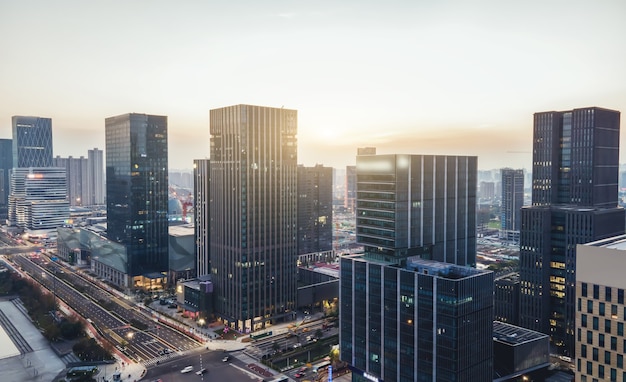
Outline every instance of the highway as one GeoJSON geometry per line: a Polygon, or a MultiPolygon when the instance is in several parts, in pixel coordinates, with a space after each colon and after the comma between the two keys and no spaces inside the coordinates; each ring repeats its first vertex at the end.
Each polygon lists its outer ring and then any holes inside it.
{"type": "Polygon", "coordinates": [[[185,351],[200,347],[200,343],[175,330],[163,325],[159,325],[116,296],[103,290],[97,285],[88,281],[77,275],[70,269],[46,261],[44,257],[35,258],[31,259],[24,255],[12,255],[11,259],[15,264],[71,307],[79,314],[84,317],[105,337],[128,356],[136,361],[146,361],[163,358],[171,358],[181,355],[185,351]],[[146,325],[148,329],[141,331],[129,325],[133,319],[146,325]],[[84,294],[63,279],[76,283],[77,287],[82,290],[84,294]],[[101,299],[110,311],[99,305],[101,299]],[[172,350],[171,354],[163,354],[164,349],[172,350]]]}

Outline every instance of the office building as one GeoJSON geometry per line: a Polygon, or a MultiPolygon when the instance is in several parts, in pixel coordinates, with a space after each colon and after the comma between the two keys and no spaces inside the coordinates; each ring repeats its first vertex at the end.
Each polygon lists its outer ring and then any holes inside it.
{"type": "Polygon", "coordinates": [[[332,168],[321,165],[317,165],[313,167],[305,167],[301,165],[298,168],[298,198],[297,203],[298,219],[297,223],[298,233],[297,237],[298,241],[298,255],[302,254],[332,250],[332,226],[333,220],[332,201],[333,197],[332,192],[332,168]]]}
{"type": "Polygon", "coordinates": [[[67,199],[67,187],[64,169],[52,167],[40,168],[28,167],[30,168],[15,168],[11,171],[8,221],[10,226],[14,226],[30,231],[40,231],[56,229],[67,223],[69,216],[69,203],[67,199]]]}
{"type": "Polygon", "coordinates": [[[297,240],[297,110],[246,105],[236,105],[210,111],[210,234],[211,273],[217,296],[216,309],[220,318],[226,325],[239,330],[256,330],[262,328],[268,323],[292,318],[294,314],[297,286],[296,276],[297,240]]]}
{"type": "Polygon", "coordinates": [[[493,373],[493,272],[467,267],[409,257],[404,265],[398,265],[394,262],[373,261],[362,255],[349,255],[341,257],[340,298],[340,358],[350,364],[355,381],[491,381],[493,373]]]}
{"type": "Polygon", "coordinates": [[[12,139],[13,166],[17,168],[38,167],[51,167],[53,155],[52,147],[52,126],[50,118],[33,117],[23,116],[12,116],[12,139]]]}
{"type": "Polygon", "coordinates": [[[624,233],[624,210],[617,205],[620,112],[593,107],[565,111],[542,112],[534,114],[532,206],[522,208],[520,240],[520,326],[550,335],[554,352],[573,357],[576,329],[575,320],[576,244],[592,242],[624,233]]]}
{"type": "Polygon", "coordinates": [[[109,239],[125,246],[127,253],[127,266],[128,276],[133,280],[128,284],[135,289],[160,289],[167,282],[168,260],[168,164],[167,117],[151,115],[130,113],[105,119],[106,156],[107,235],[109,239]]]}
{"type": "Polygon", "coordinates": [[[209,191],[210,183],[210,159],[194,159],[193,170],[194,207],[195,243],[196,247],[195,250],[197,277],[201,277],[210,273],[210,235],[210,195],[209,191]]]}
{"type": "Polygon", "coordinates": [[[375,155],[371,156],[357,156],[357,243],[363,245],[367,256],[385,261],[418,255],[428,259],[460,265],[475,265],[476,249],[476,186],[477,158],[464,156],[402,155],[375,155]]]}
{"type": "Polygon", "coordinates": [[[520,304],[519,300],[520,292],[520,284],[519,275],[517,273],[497,278],[494,282],[494,320],[514,325],[518,325],[519,321],[519,314],[520,304]]]}
{"type": "Polygon", "coordinates": [[[550,354],[549,337],[545,334],[502,322],[493,321],[494,381],[500,382],[509,381],[521,381],[538,380],[524,374],[540,369],[545,368],[550,366],[550,354]]]}
{"type": "Polygon", "coordinates": [[[349,212],[354,213],[356,210],[356,166],[346,166],[345,186],[344,191],[344,208],[349,212]]]}
{"type": "Polygon", "coordinates": [[[83,157],[77,158],[70,156],[67,158],[63,158],[58,156],[53,159],[53,166],[56,167],[65,168],[66,174],[66,180],[68,187],[68,199],[71,206],[79,206],[86,205],[88,197],[87,188],[87,159],[83,157]]]}
{"type": "Polygon", "coordinates": [[[4,223],[8,217],[8,209],[10,189],[10,183],[9,178],[10,172],[13,167],[12,140],[10,139],[0,139],[0,223],[4,223]]]}
{"type": "Polygon", "coordinates": [[[626,369],[624,365],[624,356],[626,352],[626,337],[623,332],[626,321],[626,305],[623,300],[626,283],[623,272],[626,267],[626,234],[607,239],[577,246],[576,269],[576,316],[575,320],[576,336],[576,358],[574,362],[576,374],[576,381],[587,382],[604,380],[617,381],[626,381],[626,369]]]}
{"type": "Polygon", "coordinates": [[[85,205],[104,205],[105,201],[104,165],[103,156],[103,151],[96,148],[88,151],[88,160],[87,164],[88,168],[87,173],[87,192],[88,198],[85,205]]]}
{"type": "Polygon", "coordinates": [[[480,183],[480,198],[483,199],[490,200],[496,197],[495,189],[495,182],[483,181],[481,182],[480,183]]]}
{"type": "Polygon", "coordinates": [[[358,156],[363,155],[375,155],[377,154],[376,147],[360,147],[362,148],[357,148],[357,154],[358,156]]]}
{"type": "Polygon", "coordinates": [[[519,232],[521,224],[521,211],[524,201],[524,172],[520,169],[516,170],[508,168],[503,168],[501,172],[502,195],[501,200],[501,218],[500,216],[501,225],[500,238],[517,242],[519,239],[519,232]]]}

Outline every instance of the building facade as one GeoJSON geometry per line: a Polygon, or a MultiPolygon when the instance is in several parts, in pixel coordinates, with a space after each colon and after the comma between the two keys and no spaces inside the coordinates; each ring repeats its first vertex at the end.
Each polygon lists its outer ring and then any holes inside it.
{"type": "Polygon", "coordinates": [[[349,212],[354,213],[356,205],[356,166],[346,166],[345,186],[344,191],[344,208],[349,212]]]}
{"type": "Polygon", "coordinates": [[[197,277],[210,274],[210,232],[210,159],[195,159],[193,168],[194,210],[195,242],[196,246],[195,250],[197,277]]]}
{"type": "Polygon", "coordinates": [[[476,248],[476,188],[477,158],[464,156],[400,155],[375,155],[371,156],[357,156],[357,243],[362,244],[368,257],[389,261],[415,255],[438,261],[460,265],[475,266],[476,248]]]}
{"type": "Polygon", "coordinates": [[[69,203],[67,199],[67,187],[64,169],[52,167],[40,168],[14,168],[11,173],[8,221],[10,226],[18,227],[28,231],[51,230],[63,226],[69,220],[69,203]]]}
{"type": "Polygon", "coordinates": [[[167,117],[132,113],[105,119],[106,139],[106,188],[107,210],[107,237],[111,240],[126,246],[128,276],[132,278],[131,287],[138,289],[154,289],[155,278],[161,284],[164,279],[158,275],[166,275],[168,270],[168,174],[167,117]]]}
{"type": "Polygon", "coordinates": [[[4,223],[8,217],[8,211],[10,188],[10,173],[13,167],[12,143],[12,139],[0,139],[0,222],[4,223]]]}
{"type": "Polygon", "coordinates": [[[246,105],[236,105],[210,111],[210,238],[211,272],[217,297],[216,308],[221,320],[234,329],[243,330],[254,330],[262,328],[268,323],[293,318],[296,301],[297,289],[296,272],[297,230],[297,110],[246,105]]]}
{"type": "Polygon", "coordinates": [[[520,292],[520,285],[519,274],[513,274],[505,277],[497,278],[494,282],[494,320],[497,321],[514,325],[518,325],[519,321],[519,316],[520,304],[519,300],[520,292]]]}
{"type": "Polygon", "coordinates": [[[610,237],[624,233],[624,210],[618,207],[617,189],[618,175],[620,112],[592,107],[558,112],[543,112],[534,114],[532,206],[522,208],[520,240],[520,325],[524,327],[550,335],[553,351],[570,357],[574,355],[575,335],[576,331],[575,320],[576,244],[586,243],[610,237]]]}
{"type": "Polygon", "coordinates": [[[576,332],[576,351],[575,368],[577,381],[588,382],[604,380],[617,381],[626,381],[626,369],[623,364],[626,351],[626,337],[623,332],[626,321],[626,306],[624,299],[626,280],[623,276],[623,271],[626,267],[626,236],[622,235],[603,240],[577,246],[576,269],[577,267],[576,296],[577,305],[575,322],[576,332]]]}
{"type": "Polygon", "coordinates": [[[53,166],[63,168],[66,170],[66,180],[68,187],[68,199],[71,206],[81,206],[86,205],[88,196],[87,177],[87,159],[83,157],[77,158],[70,156],[67,158],[63,158],[58,156],[53,159],[53,166]]]}
{"type": "Polygon", "coordinates": [[[493,272],[409,257],[405,266],[369,260],[360,255],[350,255],[341,257],[340,298],[340,358],[350,364],[355,381],[491,381],[493,373],[493,272]]]}
{"type": "Polygon", "coordinates": [[[302,254],[332,250],[333,238],[332,232],[333,216],[332,204],[333,198],[332,178],[333,180],[332,168],[319,165],[312,167],[305,167],[301,165],[298,168],[298,198],[297,202],[298,220],[297,224],[298,232],[298,255],[302,254]]]}
{"type": "Polygon", "coordinates": [[[500,238],[509,239],[515,241],[519,241],[519,232],[521,224],[521,211],[524,201],[524,172],[520,169],[515,170],[508,168],[503,168],[501,172],[502,195],[501,200],[501,229],[500,238]]]}
{"type": "Polygon", "coordinates": [[[51,167],[53,158],[52,143],[52,128],[51,119],[47,118],[24,116],[12,116],[12,142],[13,166],[17,168],[36,167],[51,167]]]}
{"type": "Polygon", "coordinates": [[[87,167],[88,165],[87,174],[87,201],[85,205],[104,205],[105,201],[104,163],[103,158],[103,151],[96,148],[88,150],[87,167]]]}

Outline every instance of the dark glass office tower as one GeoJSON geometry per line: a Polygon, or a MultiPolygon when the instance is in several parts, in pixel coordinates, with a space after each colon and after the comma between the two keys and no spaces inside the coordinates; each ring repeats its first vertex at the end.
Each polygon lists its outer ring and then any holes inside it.
{"type": "Polygon", "coordinates": [[[501,171],[501,184],[502,190],[501,201],[501,228],[500,237],[506,239],[517,241],[519,240],[519,232],[521,224],[521,208],[523,207],[524,195],[524,175],[523,170],[519,169],[503,168],[501,171]]]}
{"type": "Polygon", "coordinates": [[[332,205],[332,168],[321,165],[317,165],[313,167],[306,167],[299,165],[298,171],[298,254],[305,254],[315,252],[332,250],[332,222],[333,218],[332,205]]]}
{"type": "Polygon", "coordinates": [[[266,323],[293,317],[297,292],[296,268],[297,242],[297,110],[246,105],[236,105],[210,111],[210,177],[210,238],[211,269],[217,297],[216,306],[219,315],[230,327],[242,330],[263,328],[266,323]]]}
{"type": "Polygon", "coordinates": [[[193,167],[194,199],[194,230],[196,249],[196,269],[198,277],[209,274],[210,270],[210,253],[209,251],[210,235],[210,194],[209,190],[210,186],[210,159],[195,159],[193,167]]]}
{"type": "Polygon", "coordinates": [[[0,139],[0,222],[4,223],[4,222],[8,217],[8,210],[10,189],[9,176],[10,171],[13,167],[12,143],[12,139],[0,139]]]}
{"type": "Polygon", "coordinates": [[[476,192],[477,158],[464,156],[402,155],[370,155],[357,157],[357,242],[363,245],[368,258],[390,261],[416,255],[433,260],[461,265],[474,265],[476,253],[476,192]]]}
{"type": "Polygon", "coordinates": [[[620,113],[616,111],[592,107],[558,112],[543,112],[534,114],[532,206],[523,208],[520,237],[520,325],[550,335],[553,351],[574,357],[575,313],[576,245],[590,242],[624,233],[624,210],[617,205],[620,113]]]}
{"type": "Polygon", "coordinates": [[[106,186],[108,238],[127,247],[129,275],[132,279],[133,288],[153,289],[164,281],[156,274],[167,273],[168,267],[168,162],[167,117],[132,113],[105,119],[106,139],[106,186]]]}
{"type": "Polygon", "coordinates": [[[53,155],[52,146],[52,140],[51,119],[47,118],[23,116],[13,116],[12,121],[13,147],[12,145],[13,161],[13,167],[19,168],[36,167],[51,167],[53,155]]]}
{"type": "Polygon", "coordinates": [[[380,381],[469,381],[478,382],[491,381],[493,372],[493,273],[472,268],[409,257],[404,266],[366,259],[363,255],[350,255],[341,257],[340,298],[340,358],[349,363],[353,373],[353,381],[363,382],[380,381]]]}

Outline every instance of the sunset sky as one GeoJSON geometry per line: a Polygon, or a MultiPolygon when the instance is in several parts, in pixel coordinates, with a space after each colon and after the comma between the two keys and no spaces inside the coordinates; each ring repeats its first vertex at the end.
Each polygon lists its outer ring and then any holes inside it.
{"type": "MultiPolygon", "coordinates": [[[[599,106],[626,112],[626,0],[562,1],[393,1],[257,1],[64,1],[4,0],[0,2],[0,138],[11,138],[11,115],[33,115],[53,118],[54,156],[86,156],[88,148],[104,148],[104,118],[129,112],[167,115],[169,119],[169,168],[191,168],[193,159],[209,157],[208,110],[240,103],[298,109],[299,162],[309,166],[319,163],[339,168],[355,162],[356,147],[373,146],[383,153],[479,155],[479,168],[488,169],[506,166],[531,168],[532,116],[533,112],[599,106]]],[[[621,162],[626,162],[626,151],[621,149],[621,162]]]]}

